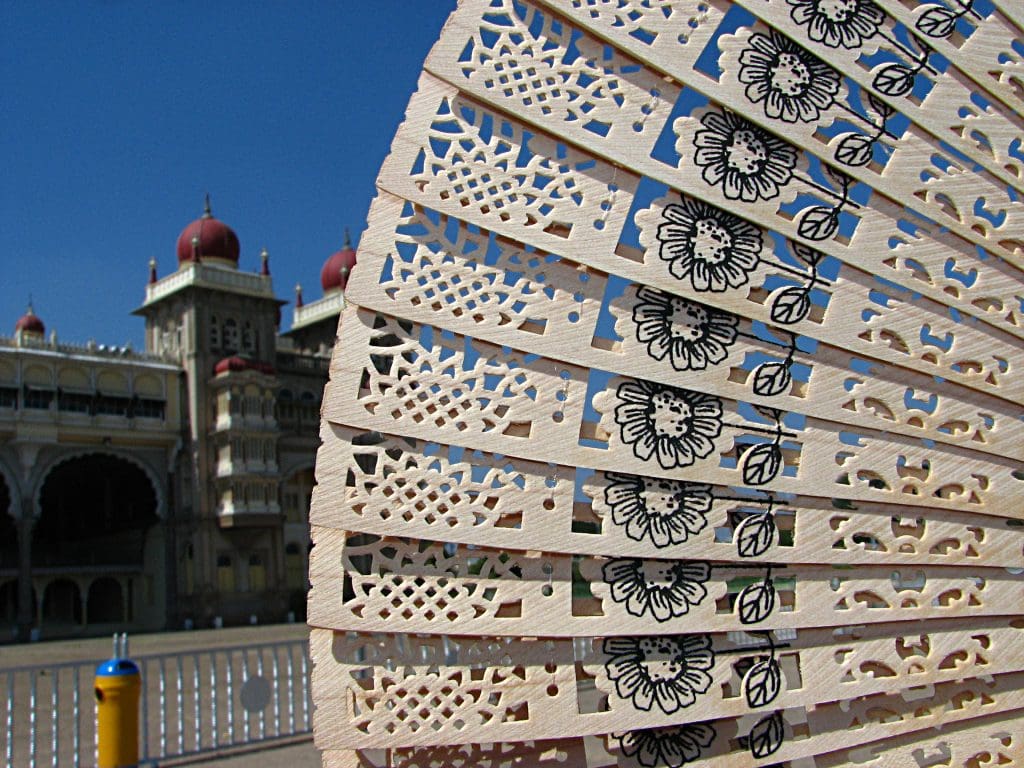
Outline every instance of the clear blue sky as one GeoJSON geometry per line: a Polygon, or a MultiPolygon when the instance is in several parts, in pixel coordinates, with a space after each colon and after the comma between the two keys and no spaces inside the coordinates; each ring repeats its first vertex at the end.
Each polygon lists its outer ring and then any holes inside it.
{"type": "MultiPolygon", "coordinates": [[[[296,281],[302,283],[307,302],[320,297],[319,270],[324,260],[341,246],[346,225],[356,238],[363,228],[376,177],[427,54],[455,0],[325,0],[321,2],[169,2],[4,0],[0,7],[0,335],[10,335],[31,293],[38,316],[65,341],[142,345],[143,323],[129,311],[141,304],[151,255],[163,277],[176,267],[175,242],[183,226],[201,214],[204,193],[211,193],[214,215],[234,228],[242,243],[241,269],[255,271],[261,247],[268,247],[276,294],[291,302],[296,281]]],[[[282,328],[290,325],[291,305],[285,308],[282,328]]]]}

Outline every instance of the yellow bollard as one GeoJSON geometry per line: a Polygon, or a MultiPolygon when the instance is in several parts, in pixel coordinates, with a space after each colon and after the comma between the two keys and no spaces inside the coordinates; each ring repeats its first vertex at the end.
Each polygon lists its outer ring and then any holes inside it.
{"type": "Polygon", "coordinates": [[[115,658],[101,664],[97,667],[95,679],[95,692],[97,715],[97,746],[98,768],[132,768],[138,764],[139,752],[139,703],[141,688],[141,678],[138,666],[130,659],[118,658],[116,638],[115,639],[115,658]]]}

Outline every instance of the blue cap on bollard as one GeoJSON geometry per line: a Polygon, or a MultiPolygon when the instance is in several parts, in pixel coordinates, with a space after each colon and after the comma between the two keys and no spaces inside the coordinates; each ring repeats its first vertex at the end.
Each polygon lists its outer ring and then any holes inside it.
{"type": "Polygon", "coordinates": [[[140,671],[137,665],[132,660],[120,658],[118,659],[111,659],[100,664],[97,668],[95,674],[98,677],[133,675],[139,675],[140,671]]]}

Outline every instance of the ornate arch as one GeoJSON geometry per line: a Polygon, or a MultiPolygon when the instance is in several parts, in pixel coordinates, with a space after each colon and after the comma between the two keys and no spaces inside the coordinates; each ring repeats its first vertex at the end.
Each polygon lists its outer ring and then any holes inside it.
{"type": "Polygon", "coordinates": [[[128,452],[108,447],[97,449],[81,448],[57,455],[44,464],[35,482],[32,497],[32,515],[37,516],[41,506],[41,494],[48,476],[61,465],[82,457],[98,455],[105,455],[128,462],[142,471],[152,486],[156,502],[156,515],[162,522],[168,518],[167,499],[164,484],[154,470],[147,462],[128,452]]]}
{"type": "Polygon", "coordinates": [[[279,462],[279,467],[280,481],[283,483],[293,475],[299,472],[307,470],[315,470],[315,460],[313,456],[307,455],[300,456],[296,454],[292,460],[287,465],[282,461],[279,462]]]}
{"type": "Polygon", "coordinates": [[[0,509],[0,514],[10,514],[14,520],[20,520],[22,515],[21,502],[21,487],[17,479],[17,473],[13,472],[1,458],[0,460],[0,477],[7,487],[9,492],[10,500],[8,509],[0,509]]]}

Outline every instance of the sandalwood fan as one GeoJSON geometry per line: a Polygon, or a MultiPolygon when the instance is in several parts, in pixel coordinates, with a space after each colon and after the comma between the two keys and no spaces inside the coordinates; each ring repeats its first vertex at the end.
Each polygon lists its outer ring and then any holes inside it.
{"type": "Polygon", "coordinates": [[[1024,207],[1024,20],[1013,2],[860,0],[461,0],[432,50],[382,170],[348,291],[325,397],[313,503],[309,603],[316,741],[327,765],[340,768],[766,766],[979,766],[1024,764],[1024,207]]]}

